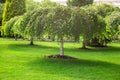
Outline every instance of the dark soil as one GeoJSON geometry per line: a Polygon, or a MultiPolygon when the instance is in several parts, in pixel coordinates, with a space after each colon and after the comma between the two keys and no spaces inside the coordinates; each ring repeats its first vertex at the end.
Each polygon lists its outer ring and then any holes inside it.
{"type": "Polygon", "coordinates": [[[64,56],[56,55],[51,55],[46,57],[49,57],[47,58],[59,59],[76,59],[76,58],[65,55],[64,56]]]}

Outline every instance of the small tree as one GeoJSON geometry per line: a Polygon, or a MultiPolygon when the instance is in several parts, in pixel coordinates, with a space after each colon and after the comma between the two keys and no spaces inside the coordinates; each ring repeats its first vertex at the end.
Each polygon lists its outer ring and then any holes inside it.
{"type": "Polygon", "coordinates": [[[18,17],[13,17],[15,18],[11,18],[8,22],[7,21],[4,27],[4,35],[7,36],[14,36],[13,29],[14,23],[20,18],[18,17]]]}
{"type": "Polygon", "coordinates": [[[74,6],[79,7],[91,4],[93,3],[93,0],[67,0],[67,5],[70,6],[74,6]]]}
{"type": "Polygon", "coordinates": [[[49,20],[48,18],[49,22],[47,23],[49,26],[49,31],[51,35],[55,35],[56,36],[58,41],[60,42],[60,56],[64,56],[64,37],[66,36],[70,36],[71,33],[70,32],[71,26],[69,25],[70,23],[71,13],[71,9],[67,7],[65,7],[59,6],[55,8],[48,14],[48,16],[49,20]]]}
{"type": "Polygon", "coordinates": [[[33,12],[28,12],[20,18],[18,19],[20,20],[16,21],[15,25],[14,23],[15,29],[14,27],[14,32],[19,34],[26,38],[29,38],[30,40],[30,45],[33,45],[34,44],[33,41],[35,38],[39,38],[42,37],[42,33],[43,34],[45,30],[45,26],[46,16],[48,13],[50,9],[48,8],[40,8],[40,9],[32,11],[33,12]]]}

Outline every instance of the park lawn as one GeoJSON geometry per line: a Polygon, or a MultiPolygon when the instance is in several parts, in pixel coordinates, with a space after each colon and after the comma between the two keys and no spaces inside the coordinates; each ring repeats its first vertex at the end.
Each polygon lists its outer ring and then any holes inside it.
{"type": "Polygon", "coordinates": [[[111,43],[110,42],[109,47],[101,48],[91,48],[88,50],[83,50],[79,49],[81,46],[81,44],[75,43],[70,43],[66,42],[65,45],[65,54],[74,57],[78,59],[70,59],[72,60],[64,59],[50,59],[45,56],[48,56],[54,54],[59,54],[59,44],[56,42],[45,42],[35,41],[35,45],[36,44],[38,45],[30,46],[28,41],[23,41],[21,40],[15,41],[11,39],[0,38],[0,80],[120,80],[120,43],[111,43]]]}

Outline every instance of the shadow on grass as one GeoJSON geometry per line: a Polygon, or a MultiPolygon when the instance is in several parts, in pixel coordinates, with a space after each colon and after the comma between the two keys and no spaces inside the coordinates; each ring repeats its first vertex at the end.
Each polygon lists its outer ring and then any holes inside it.
{"type": "MultiPolygon", "coordinates": [[[[120,47],[110,46],[106,47],[102,47],[104,48],[98,47],[100,48],[90,47],[89,49],[85,49],[73,48],[65,48],[65,51],[68,52],[120,52],[120,47]]],[[[18,50],[22,50],[35,49],[35,50],[40,49],[46,49],[44,50],[49,49],[59,50],[59,47],[57,46],[54,47],[49,45],[50,46],[45,45],[47,46],[41,45],[36,45],[22,44],[11,44],[7,45],[7,48],[10,49],[18,50]]]]}
{"type": "MultiPolygon", "coordinates": [[[[28,63],[27,66],[31,68],[30,69],[38,71],[41,71],[48,74],[58,74],[62,76],[62,75],[66,76],[70,76],[75,77],[75,78],[80,76],[81,75],[82,77],[86,77],[88,76],[84,76],[87,75],[89,76],[87,77],[93,76],[95,78],[100,77],[109,76],[113,78],[112,80],[115,80],[118,76],[120,79],[119,75],[120,77],[120,65],[116,64],[108,63],[109,62],[97,61],[86,60],[80,59],[66,59],[68,60],[60,59],[52,59],[45,58],[41,59],[37,59],[33,61],[28,63]],[[72,75],[69,74],[73,73],[72,74],[72,75]],[[113,76],[115,77],[112,77],[113,76]]],[[[105,79],[107,78],[103,79],[101,80],[107,80],[105,79]]],[[[100,80],[98,79],[93,79],[96,80],[100,80]]],[[[90,80],[92,80],[91,78],[90,80]]]]}

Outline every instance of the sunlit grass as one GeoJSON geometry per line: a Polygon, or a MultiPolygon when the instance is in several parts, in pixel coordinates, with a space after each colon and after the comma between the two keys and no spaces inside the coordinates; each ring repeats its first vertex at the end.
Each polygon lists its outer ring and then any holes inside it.
{"type": "Polygon", "coordinates": [[[12,39],[7,39],[4,38],[0,39],[0,80],[120,80],[120,43],[113,43],[109,44],[109,47],[101,48],[90,48],[90,50],[83,50],[79,49],[81,46],[81,44],[75,43],[65,43],[65,54],[73,57],[78,58],[74,60],[54,59],[49,59],[44,56],[46,56],[54,54],[59,54],[59,43],[55,42],[45,42],[35,41],[35,44],[37,45],[31,46],[29,45],[29,41],[23,41],[21,40],[15,41],[12,39]]]}

